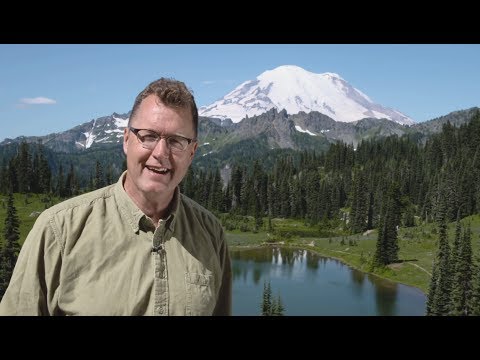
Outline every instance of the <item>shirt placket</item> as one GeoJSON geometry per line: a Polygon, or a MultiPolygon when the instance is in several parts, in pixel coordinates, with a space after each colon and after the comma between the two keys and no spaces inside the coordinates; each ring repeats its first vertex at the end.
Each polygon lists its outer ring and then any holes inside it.
{"type": "Polygon", "coordinates": [[[153,247],[152,251],[154,264],[154,288],[155,294],[154,315],[160,316],[164,316],[168,315],[168,280],[166,252],[164,247],[165,239],[165,221],[161,219],[159,225],[154,233],[153,240],[153,247]]]}

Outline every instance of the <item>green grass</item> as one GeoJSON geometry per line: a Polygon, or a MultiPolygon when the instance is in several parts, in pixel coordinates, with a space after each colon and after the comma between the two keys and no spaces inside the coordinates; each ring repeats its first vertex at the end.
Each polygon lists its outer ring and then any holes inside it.
{"type": "MultiPolygon", "coordinates": [[[[234,230],[226,233],[227,241],[232,249],[242,249],[255,246],[260,246],[273,242],[280,243],[284,246],[298,247],[316,252],[321,255],[338,259],[351,266],[365,272],[370,272],[369,263],[375,251],[377,236],[377,232],[373,231],[367,235],[358,234],[349,236],[340,234],[334,235],[334,231],[330,229],[325,229],[320,226],[310,227],[302,221],[289,219],[272,219],[273,231],[267,232],[266,228],[268,221],[265,217],[262,229],[258,232],[234,230]],[[342,238],[345,244],[342,246],[342,238]],[[354,241],[354,245],[348,245],[354,241]]],[[[374,274],[398,282],[416,287],[427,293],[432,269],[432,262],[437,250],[438,233],[435,224],[428,224],[410,228],[402,228],[399,232],[399,254],[400,262],[392,265],[388,269],[380,270],[375,270],[374,274]]],[[[39,213],[45,209],[44,195],[31,194],[27,197],[22,194],[14,194],[15,204],[20,222],[20,244],[22,244],[32,227],[39,213]]],[[[472,232],[472,246],[474,254],[480,257],[480,215],[475,215],[462,220],[462,224],[470,224],[472,232]]],[[[0,243],[3,242],[3,231],[8,197],[0,194],[0,243]]],[[[451,223],[448,228],[449,240],[453,243],[455,228],[455,223],[451,223]]],[[[254,219],[250,217],[244,217],[246,228],[253,228],[254,219]]],[[[48,206],[59,202],[59,198],[53,198],[52,202],[46,204],[48,206]]]]}
{"type": "MultiPolygon", "coordinates": [[[[385,269],[377,269],[372,272],[370,268],[370,263],[376,248],[377,232],[373,231],[367,235],[333,236],[328,237],[306,236],[293,235],[281,240],[283,246],[298,247],[313,251],[321,255],[338,259],[351,266],[362,271],[371,273],[393,281],[416,287],[427,293],[432,271],[432,262],[437,250],[438,235],[436,226],[431,224],[405,229],[399,229],[399,256],[400,262],[391,265],[385,269]],[[345,244],[342,245],[342,238],[345,244]]],[[[255,234],[249,233],[238,234],[231,232],[227,232],[227,240],[232,248],[251,246],[260,246],[268,241],[271,235],[264,231],[255,234]]],[[[288,229],[292,232],[301,233],[308,232],[307,226],[302,222],[289,219],[272,219],[274,229],[288,229]]],[[[472,232],[472,245],[474,254],[480,255],[479,243],[480,223],[480,215],[475,215],[462,220],[463,224],[470,223],[472,232]]],[[[453,243],[455,228],[455,223],[451,223],[448,230],[449,240],[453,243]]]]}
{"type": "MultiPolygon", "coordinates": [[[[14,205],[16,209],[20,224],[19,228],[20,236],[19,243],[23,244],[29,232],[32,228],[34,223],[38,216],[38,214],[44,210],[46,205],[49,206],[59,202],[59,198],[52,198],[52,203],[47,203],[41,200],[47,196],[40,194],[27,194],[29,195],[14,193],[14,205]]],[[[6,215],[6,210],[8,199],[8,195],[0,195],[0,243],[3,243],[3,232],[6,215]]]]}

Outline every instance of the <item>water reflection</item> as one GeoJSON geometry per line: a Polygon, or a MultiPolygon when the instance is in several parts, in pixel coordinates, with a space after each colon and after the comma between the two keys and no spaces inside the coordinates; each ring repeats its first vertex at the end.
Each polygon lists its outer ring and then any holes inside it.
{"type": "Polygon", "coordinates": [[[365,273],[358,271],[351,271],[350,273],[352,281],[352,294],[359,298],[363,297],[362,296],[365,277],[365,273]]]}
{"type": "Polygon", "coordinates": [[[425,307],[425,295],[418,289],[395,283],[352,269],[336,260],[322,257],[306,250],[274,247],[266,247],[249,250],[231,251],[234,289],[233,315],[259,315],[264,281],[270,281],[273,294],[279,294],[286,309],[285,315],[423,315],[425,307]]]}

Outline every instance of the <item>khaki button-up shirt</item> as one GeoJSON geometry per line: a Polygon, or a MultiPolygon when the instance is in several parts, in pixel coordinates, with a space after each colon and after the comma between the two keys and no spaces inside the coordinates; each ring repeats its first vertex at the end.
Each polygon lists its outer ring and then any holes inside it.
{"type": "Polygon", "coordinates": [[[126,193],[123,187],[124,173],[116,184],[68,200],[44,211],[38,218],[23,245],[9,285],[0,305],[0,315],[231,315],[231,264],[223,230],[217,219],[208,211],[176,190],[170,215],[155,228],[151,220],[140,211],[126,193]]]}

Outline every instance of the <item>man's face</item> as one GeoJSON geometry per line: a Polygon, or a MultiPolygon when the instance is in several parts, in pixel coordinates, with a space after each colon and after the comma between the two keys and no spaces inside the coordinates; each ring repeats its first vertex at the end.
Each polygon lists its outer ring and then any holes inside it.
{"type": "MultiPolygon", "coordinates": [[[[143,148],[136,135],[126,127],[124,134],[123,148],[127,158],[127,178],[125,184],[125,188],[130,195],[138,199],[156,199],[151,197],[157,194],[171,195],[185,175],[193,159],[197,146],[196,142],[190,143],[183,152],[173,152],[169,149],[165,139],[161,139],[153,150],[143,148]]],[[[192,115],[188,109],[169,108],[162,104],[155,95],[150,95],[142,101],[134,118],[131,119],[131,126],[138,129],[147,129],[152,130],[163,136],[172,135],[179,135],[190,139],[195,137],[192,115]]]]}

